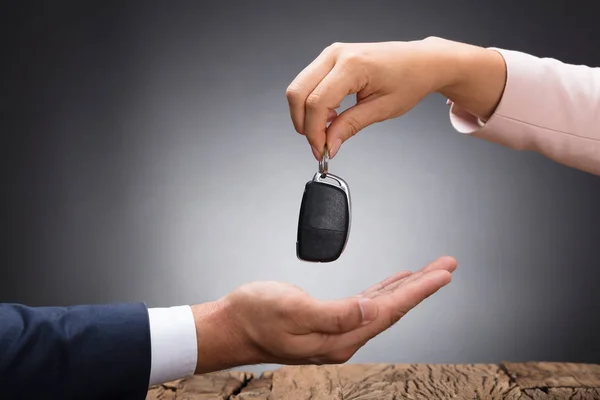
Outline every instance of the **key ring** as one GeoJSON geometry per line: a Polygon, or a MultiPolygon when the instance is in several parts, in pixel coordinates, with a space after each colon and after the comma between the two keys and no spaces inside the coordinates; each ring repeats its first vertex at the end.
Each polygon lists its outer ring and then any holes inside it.
{"type": "Polygon", "coordinates": [[[322,158],[319,162],[319,173],[321,174],[321,178],[326,176],[328,172],[329,154],[327,148],[325,148],[324,154],[322,158]]]}

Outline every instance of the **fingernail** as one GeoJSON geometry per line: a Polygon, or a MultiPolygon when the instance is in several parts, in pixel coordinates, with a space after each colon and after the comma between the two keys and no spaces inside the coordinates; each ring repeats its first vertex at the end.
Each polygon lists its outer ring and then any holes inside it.
{"type": "Polygon", "coordinates": [[[331,158],[333,158],[337,153],[342,144],[342,140],[338,138],[338,139],[335,140],[331,148],[331,158]]]}
{"type": "Polygon", "coordinates": [[[321,156],[320,152],[313,146],[311,146],[311,147],[313,154],[317,160],[320,160],[321,156]]]}
{"type": "Polygon", "coordinates": [[[362,315],[363,325],[368,324],[376,318],[378,310],[376,303],[371,299],[367,298],[363,298],[359,300],[359,304],[361,311],[362,315]]]}

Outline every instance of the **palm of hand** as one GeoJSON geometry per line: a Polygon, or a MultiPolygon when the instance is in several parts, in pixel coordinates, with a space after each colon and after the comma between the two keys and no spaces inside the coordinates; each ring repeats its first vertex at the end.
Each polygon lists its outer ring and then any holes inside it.
{"type": "Polygon", "coordinates": [[[450,282],[452,273],[456,267],[456,261],[449,257],[442,257],[418,272],[403,271],[375,285],[356,296],[334,301],[323,301],[315,299],[296,286],[278,282],[254,282],[242,286],[226,297],[237,323],[242,326],[248,341],[255,347],[263,362],[287,364],[306,364],[341,363],[347,361],[354,353],[375,336],[393,325],[404,315],[422,301],[450,282]]]}

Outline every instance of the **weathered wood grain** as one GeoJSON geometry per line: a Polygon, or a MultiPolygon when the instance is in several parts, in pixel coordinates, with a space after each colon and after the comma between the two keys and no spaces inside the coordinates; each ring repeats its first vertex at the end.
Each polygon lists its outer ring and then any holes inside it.
{"type": "Polygon", "coordinates": [[[171,400],[175,399],[176,393],[176,388],[172,389],[163,384],[159,386],[155,386],[150,388],[146,396],[146,400],[171,400]]]}
{"type": "Polygon", "coordinates": [[[559,363],[545,362],[510,363],[506,362],[501,364],[506,371],[516,382],[521,389],[536,388],[558,388],[562,387],[579,388],[600,388],[600,365],[590,364],[559,363]]]}
{"type": "Polygon", "coordinates": [[[169,400],[173,399],[182,400],[227,400],[231,399],[232,395],[237,394],[253,377],[252,373],[242,372],[232,372],[221,372],[195,376],[177,381],[164,384],[157,387],[150,388],[146,399],[169,400]]]}
{"type": "Polygon", "coordinates": [[[265,372],[258,378],[250,380],[241,390],[240,393],[232,396],[230,400],[269,400],[270,398],[272,386],[272,380],[273,372],[265,372]]]}
{"type": "Polygon", "coordinates": [[[283,367],[274,374],[273,381],[272,400],[295,400],[305,399],[318,400],[322,399],[357,400],[385,399],[389,400],[407,398],[413,399],[478,398],[478,399],[515,397],[518,392],[510,392],[516,386],[510,383],[510,379],[498,366],[481,364],[469,365],[390,365],[383,364],[360,365],[347,364],[339,366],[313,367],[283,367]]]}
{"type": "Polygon", "coordinates": [[[222,372],[189,378],[151,388],[146,399],[179,400],[183,399],[258,400],[392,400],[409,399],[414,400],[437,399],[500,399],[521,400],[600,399],[600,365],[559,363],[532,363],[475,364],[463,365],[429,364],[396,365],[392,364],[348,364],[333,366],[289,366],[254,377],[251,373],[237,372],[222,372]]]}
{"type": "Polygon", "coordinates": [[[600,390],[598,389],[561,388],[553,388],[549,389],[523,389],[521,400],[595,400],[600,399],[600,390]]]}

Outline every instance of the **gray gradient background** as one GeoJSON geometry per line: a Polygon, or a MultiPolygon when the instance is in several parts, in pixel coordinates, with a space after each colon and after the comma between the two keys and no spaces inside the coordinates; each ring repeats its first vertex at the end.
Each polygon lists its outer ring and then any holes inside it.
{"type": "Polygon", "coordinates": [[[484,46],[504,47],[581,64],[600,65],[597,9],[567,6],[567,1],[504,1],[498,9],[482,1],[207,2],[114,2],[17,2],[3,7],[0,141],[2,196],[0,212],[0,301],[42,305],[144,301],[155,307],[212,301],[249,280],[279,280],[297,284],[312,295],[327,299],[350,295],[401,269],[417,269],[438,256],[450,254],[460,261],[453,282],[357,353],[351,362],[485,362],[538,360],[600,362],[599,304],[600,178],[567,168],[532,153],[517,152],[454,132],[449,124],[444,98],[431,95],[406,116],[370,127],[345,145],[329,169],[348,180],[353,194],[353,231],[346,251],[340,261],[327,265],[304,264],[295,258],[295,234],[303,186],[317,168],[305,138],[293,132],[284,93],[288,83],[331,42],[409,40],[434,35],[484,46]]]}

